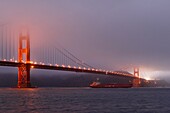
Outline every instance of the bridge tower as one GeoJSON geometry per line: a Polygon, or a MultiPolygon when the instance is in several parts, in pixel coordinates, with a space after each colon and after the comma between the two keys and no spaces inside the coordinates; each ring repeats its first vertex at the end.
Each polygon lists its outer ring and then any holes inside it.
{"type": "Polygon", "coordinates": [[[134,67],[134,76],[133,83],[133,87],[140,87],[140,78],[139,71],[139,67],[134,67]]]}
{"type": "Polygon", "coordinates": [[[29,65],[26,63],[30,62],[30,42],[29,35],[27,32],[26,35],[23,35],[22,32],[19,36],[19,40],[18,55],[18,61],[19,63],[23,63],[25,64],[21,64],[18,68],[18,88],[27,88],[31,87],[30,78],[30,65],[29,65]]]}

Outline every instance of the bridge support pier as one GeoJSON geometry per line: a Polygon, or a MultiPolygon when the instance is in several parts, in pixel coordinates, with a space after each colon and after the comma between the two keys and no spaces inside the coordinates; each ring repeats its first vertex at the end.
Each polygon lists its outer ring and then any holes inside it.
{"type": "Polygon", "coordinates": [[[30,78],[30,65],[26,64],[26,63],[30,62],[30,42],[28,32],[26,36],[23,36],[21,33],[19,37],[19,41],[18,56],[18,62],[21,63],[22,63],[18,68],[18,86],[16,87],[21,88],[29,88],[31,87],[30,78]]]}
{"type": "Polygon", "coordinates": [[[134,78],[133,81],[133,87],[140,87],[140,78],[134,78]]]}
{"type": "Polygon", "coordinates": [[[18,68],[18,88],[30,88],[31,87],[30,78],[30,66],[25,64],[24,66],[24,64],[19,67],[18,68]]]}

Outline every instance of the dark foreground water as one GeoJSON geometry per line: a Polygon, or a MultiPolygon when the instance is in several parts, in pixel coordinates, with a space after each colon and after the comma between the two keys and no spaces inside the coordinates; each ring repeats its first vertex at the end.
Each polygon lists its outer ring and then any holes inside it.
{"type": "Polygon", "coordinates": [[[81,88],[48,88],[26,89],[20,89],[4,88],[0,88],[0,113],[56,113],[170,113],[170,88],[140,88],[120,89],[103,89],[81,88]]]}

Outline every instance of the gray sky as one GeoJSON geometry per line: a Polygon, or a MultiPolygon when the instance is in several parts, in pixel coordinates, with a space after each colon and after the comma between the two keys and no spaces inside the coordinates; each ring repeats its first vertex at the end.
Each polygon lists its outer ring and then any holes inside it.
{"type": "Polygon", "coordinates": [[[12,23],[17,30],[21,25],[28,25],[31,32],[31,37],[34,42],[31,46],[36,46],[37,40],[48,39],[52,40],[53,43],[57,42],[61,44],[75,55],[89,64],[100,67],[108,68],[111,69],[120,68],[132,65],[141,65],[146,72],[156,76],[160,75],[165,76],[170,74],[169,70],[170,68],[170,53],[169,48],[170,38],[170,6],[169,8],[170,2],[169,0],[26,0],[0,0],[0,23],[12,23]]]}

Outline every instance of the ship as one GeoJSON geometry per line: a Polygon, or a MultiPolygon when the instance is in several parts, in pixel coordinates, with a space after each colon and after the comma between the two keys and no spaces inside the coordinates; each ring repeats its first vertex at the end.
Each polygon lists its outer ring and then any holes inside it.
{"type": "Polygon", "coordinates": [[[90,87],[93,88],[129,88],[133,87],[133,84],[121,84],[115,83],[111,84],[113,83],[106,84],[102,84],[99,82],[92,82],[94,83],[90,84],[90,87]]]}

